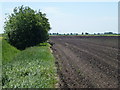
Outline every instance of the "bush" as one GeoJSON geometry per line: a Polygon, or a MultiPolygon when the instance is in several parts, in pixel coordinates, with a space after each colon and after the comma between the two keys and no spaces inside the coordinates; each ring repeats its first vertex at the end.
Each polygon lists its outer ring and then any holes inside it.
{"type": "Polygon", "coordinates": [[[5,29],[6,38],[9,43],[19,49],[25,49],[27,47],[34,46],[40,43],[44,42],[49,39],[48,31],[50,30],[50,25],[47,18],[46,19],[46,14],[44,14],[39,10],[38,12],[26,6],[27,7],[21,6],[19,7],[15,7],[13,11],[15,11],[10,15],[8,16],[8,20],[7,18],[5,24],[4,30],[5,29]]]}

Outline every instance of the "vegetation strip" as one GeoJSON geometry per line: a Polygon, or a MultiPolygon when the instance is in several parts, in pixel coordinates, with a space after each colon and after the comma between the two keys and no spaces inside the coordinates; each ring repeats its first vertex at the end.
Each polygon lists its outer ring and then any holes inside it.
{"type": "MultiPolygon", "coordinates": [[[[54,59],[53,55],[52,55],[49,47],[51,46],[47,43],[42,43],[44,44],[40,44],[40,46],[31,47],[26,49],[27,50],[19,51],[19,53],[15,55],[13,59],[8,63],[6,62],[3,66],[3,70],[2,75],[3,73],[2,84],[3,88],[54,88],[56,83],[57,83],[56,76],[56,70],[55,66],[54,59]]],[[[5,44],[4,45],[3,50],[5,50],[5,45],[8,46],[7,43],[5,44]]],[[[11,53],[13,49],[14,50],[12,46],[11,47],[11,53]]],[[[5,57],[3,57],[4,59],[2,60],[5,60],[5,57]]],[[[5,53],[4,51],[3,54],[5,53]]],[[[7,53],[6,55],[8,55],[7,53]]],[[[11,57],[10,55],[9,57],[11,57]]],[[[6,61],[8,61],[7,59],[6,61]]]]}
{"type": "Polygon", "coordinates": [[[0,37],[0,90],[2,89],[2,39],[0,37]]]}
{"type": "Polygon", "coordinates": [[[3,58],[2,64],[4,64],[10,62],[12,59],[13,61],[14,56],[21,51],[17,49],[9,44],[8,44],[6,40],[2,39],[2,60],[3,58]]]}

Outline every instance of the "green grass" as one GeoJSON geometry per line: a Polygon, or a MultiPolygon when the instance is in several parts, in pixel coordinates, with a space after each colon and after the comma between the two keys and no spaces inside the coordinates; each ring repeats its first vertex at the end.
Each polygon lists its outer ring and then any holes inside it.
{"type": "Polygon", "coordinates": [[[2,82],[1,84],[2,80],[2,38],[0,38],[0,90],[2,90],[2,82]]]}
{"type": "Polygon", "coordinates": [[[0,66],[2,62],[2,38],[0,38],[0,66]]]}
{"type": "Polygon", "coordinates": [[[6,40],[2,39],[2,63],[4,64],[10,62],[12,59],[13,61],[13,59],[17,54],[18,53],[21,51],[17,49],[9,44],[8,43],[6,40]]]}
{"type": "MultiPolygon", "coordinates": [[[[3,64],[3,77],[2,81],[3,85],[3,88],[54,88],[56,83],[59,82],[56,79],[57,75],[56,73],[56,69],[54,61],[54,58],[50,50],[50,45],[47,43],[41,43],[40,46],[33,47],[27,48],[27,49],[20,52],[8,63],[7,62],[4,66],[3,64]]],[[[7,50],[6,52],[8,52],[7,50]]]]}
{"type": "Polygon", "coordinates": [[[0,37],[2,37],[2,34],[0,34],[0,37]]]}

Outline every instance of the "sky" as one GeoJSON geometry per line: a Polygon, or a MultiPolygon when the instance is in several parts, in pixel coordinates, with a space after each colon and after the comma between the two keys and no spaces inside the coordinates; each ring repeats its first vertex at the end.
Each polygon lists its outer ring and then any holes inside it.
{"type": "Polygon", "coordinates": [[[48,18],[52,29],[51,28],[50,33],[78,33],[87,32],[92,34],[95,33],[112,32],[118,33],[118,2],[1,2],[0,5],[0,17],[3,17],[1,18],[0,19],[0,33],[3,33],[4,29],[4,27],[3,29],[5,18],[8,16],[5,14],[11,14],[13,9],[16,7],[21,6],[21,5],[28,6],[33,9],[36,10],[41,10],[41,12],[46,13],[47,16],[46,17],[48,18]]]}

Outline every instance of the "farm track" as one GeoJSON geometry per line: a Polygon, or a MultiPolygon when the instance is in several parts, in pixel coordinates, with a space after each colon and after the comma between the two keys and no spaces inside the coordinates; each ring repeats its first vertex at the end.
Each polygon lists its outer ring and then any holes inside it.
{"type": "Polygon", "coordinates": [[[105,37],[96,37],[98,38],[92,37],[86,37],[64,36],[52,36],[51,35],[50,40],[55,43],[52,48],[53,50],[53,52],[56,58],[56,64],[58,68],[58,72],[60,79],[59,87],[64,88],[104,88],[117,88],[118,86],[118,64],[119,66],[118,57],[118,38],[110,37],[111,38],[105,37]]]}

